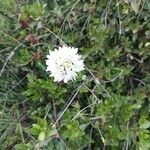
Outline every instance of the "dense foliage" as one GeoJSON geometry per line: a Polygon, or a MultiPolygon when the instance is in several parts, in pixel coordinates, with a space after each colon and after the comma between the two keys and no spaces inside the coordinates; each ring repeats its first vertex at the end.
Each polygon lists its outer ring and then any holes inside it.
{"type": "Polygon", "coordinates": [[[150,0],[0,0],[0,150],[7,150],[83,150],[150,150],[150,41],[150,0]],[[79,54],[83,56],[86,69],[80,73],[77,79],[66,84],[53,82],[53,80],[46,71],[45,59],[48,52],[56,47],[65,44],[79,48],[79,54]]]}

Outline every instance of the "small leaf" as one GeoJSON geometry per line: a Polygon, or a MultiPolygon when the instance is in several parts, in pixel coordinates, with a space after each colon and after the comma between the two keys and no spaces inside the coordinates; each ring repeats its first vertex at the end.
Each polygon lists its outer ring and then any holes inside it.
{"type": "Polygon", "coordinates": [[[29,130],[31,134],[35,135],[39,135],[39,134],[41,131],[42,130],[40,126],[36,124],[31,125],[34,126],[29,130]]]}
{"type": "Polygon", "coordinates": [[[21,49],[19,52],[17,59],[18,60],[16,60],[19,65],[20,66],[24,66],[28,64],[31,60],[31,55],[28,51],[27,49],[21,49]]]}
{"type": "Polygon", "coordinates": [[[47,126],[47,121],[44,119],[40,119],[39,117],[38,124],[43,128],[47,126]]]}
{"type": "Polygon", "coordinates": [[[38,137],[39,142],[40,141],[43,141],[45,138],[45,132],[41,132],[38,137]]]}
{"type": "Polygon", "coordinates": [[[142,129],[146,129],[150,127],[150,121],[145,118],[147,117],[143,116],[142,116],[139,121],[140,128],[142,129]]]}
{"type": "Polygon", "coordinates": [[[150,121],[145,121],[144,123],[140,125],[140,128],[146,129],[150,127],[150,121]]]}
{"type": "Polygon", "coordinates": [[[29,146],[25,144],[19,144],[15,145],[15,150],[29,150],[29,146]]]}

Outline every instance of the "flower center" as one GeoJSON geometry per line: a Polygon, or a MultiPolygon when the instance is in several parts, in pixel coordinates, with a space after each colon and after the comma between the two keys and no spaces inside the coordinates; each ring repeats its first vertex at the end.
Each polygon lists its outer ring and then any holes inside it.
{"type": "Polygon", "coordinates": [[[74,64],[70,61],[68,60],[66,61],[62,64],[62,66],[64,71],[68,71],[72,70],[72,65],[74,64]]]}

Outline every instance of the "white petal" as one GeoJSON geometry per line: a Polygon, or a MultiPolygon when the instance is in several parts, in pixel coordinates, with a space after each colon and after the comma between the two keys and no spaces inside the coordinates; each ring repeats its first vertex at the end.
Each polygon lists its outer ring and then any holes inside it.
{"type": "Polygon", "coordinates": [[[66,83],[71,80],[75,80],[77,75],[77,72],[84,70],[84,64],[82,58],[81,60],[81,55],[79,55],[77,54],[78,50],[78,48],[69,47],[65,46],[61,47],[57,48],[59,49],[54,49],[54,51],[50,51],[49,53],[50,54],[46,56],[47,58],[46,63],[47,67],[46,71],[48,71],[50,72],[50,76],[54,77],[54,81],[57,82],[59,82],[63,80],[66,83]]]}

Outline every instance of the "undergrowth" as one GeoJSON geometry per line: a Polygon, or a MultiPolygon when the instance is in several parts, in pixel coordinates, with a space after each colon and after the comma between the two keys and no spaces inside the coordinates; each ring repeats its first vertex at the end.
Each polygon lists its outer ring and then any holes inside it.
{"type": "Polygon", "coordinates": [[[24,0],[0,0],[0,149],[4,150],[100,150],[150,150],[150,46],[150,1],[148,0],[24,0]],[[79,53],[83,56],[86,67],[84,71],[78,75],[78,79],[65,84],[62,82],[56,84],[46,71],[45,58],[49,51],[59,46],[65,45],[64,44],[75,47],[79,49],[79,53]]]}

